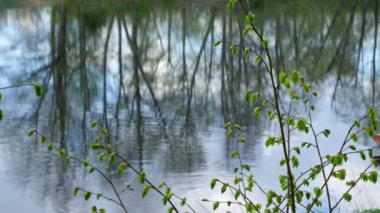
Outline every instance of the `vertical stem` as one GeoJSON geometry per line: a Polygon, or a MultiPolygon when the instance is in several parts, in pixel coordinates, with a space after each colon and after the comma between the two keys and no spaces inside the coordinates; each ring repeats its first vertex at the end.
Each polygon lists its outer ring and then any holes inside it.
{"type": "Polygon", "coordinates": [[[372,64],[372,106],[374,106],[375,98],[375,90],[376,72],[376,53],[377,43],[378,25],[378,10],[377,12],[378,6],[378,1],[375,1],[375,10],[374,14],[375,24],[374,43],[373,51],[372,64]]]}
{"type": "MultiPolygon", "coordinates": [[[[272,89],[274,94],[275,106],[278,122],[280,127],[283,152],[285,158],[287,170],[287,174],[289,179],[290,184],[289,189],[290,199],[290,203],[292,212],[296,212],[295,201],[295,196],[294,185],[293,176],[290,165],[290,160],[287,151],[288,148],[286,144],[285,133],[284,128],[284,124],[282,121],[282,114],[280,108],[279,97],[274,78],[274,74],[271,56],[270,55],[268,47],[267,47],[265,48],[264,48],[269,64],[269,68],[268,72],[270,76],[272,89]]],[[[259,33],[253,24],[251,23],[252,28],[255,33],[259,38],[260,39],[260,43],[264,41],[264,40],[263,36],[259,33]]],[[[246,14],[248,14],[249,13],[242,0],[238,0],[243,9],[246,14]]]]}

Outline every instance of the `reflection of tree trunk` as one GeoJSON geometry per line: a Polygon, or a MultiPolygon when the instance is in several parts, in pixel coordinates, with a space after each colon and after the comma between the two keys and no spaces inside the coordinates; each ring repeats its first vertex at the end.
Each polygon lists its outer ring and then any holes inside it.
{"type": "MultiPolygon", "coordinates": [[[[186,9],[184,5],[183,4],[182,13],[182,51],[182,60],[183,72],[181,78],[182,83],[183,91],[186,92],[186,88],[187,74],[186,55],[186,9]]],[[[186,95],[186,93],[185,94],[184,92],[184,98],[186,95]]]]}
{"type": "MultiPolygon", "coordinates": [[[[278,73],[282,70],[286,70],[285,69],[283,54],[282,49],[282,45],[281,40],[282,42],[281,33],[281,28],[280,19],[277,15],[276,17],[276,21],[275,34],[275,45],[276,63],[276,67],[275,72],[276,70],[276,74],[278,77],[278,73]]],[[[279,78],[276,80],[279,81],[279,78]]],[[[278,81],[277,83],[278,84],[279,82],[278,81]]]]}
{"type": "Polygon", "coordinates": [[[355,85],[357,85],[358,79],[359,67],[360,61],[360,57],[363,49],[363,43],[365,32],[366,19],[367,9],[367,5],[368,1],[366,0],[363,1],[364,6],[363,4],[362,22],[361,31],[359,42],[357,59],[356,66],[356,72],[355,81],[355,85]]]}
{"type": "MultiPolygon", "coordinates": [[[[111,31],[114,19],[114,17],[112,17],[108,27],[107,29],[106,38],[104,46],[103,59],[103,121],[105,125],[105,126],[108,130],[107,110],[107,56],[111,31]]],[[[108,135],[108,140],[109,138],[109,133],[108,135]]]]}
{"type": "MultiPolygon", "coordinates": [[[[143,67],[141,63],[139,55],[137,55],[137,60],[136,62],[141,75],[143,79],[147,86],[153,100],[154,104],[154,105],[160,116],[162,115],[162,112],[160,108],[158,100],[157,100],[153,89],[149,82],[149,80],[145,74],[143,67]]],[[[125,20],[126,19],[122,19],[122,23],[127,37],[128,42],[133,50],[134,46],[133,48],[133,42],[128,30],[125,20]]],[[[138,47],[136,45],[136,50],[137,52],[138,47]]]]}
{"type": "Polygon", "coordinates": [[[122,93],[122,88],[124,88],[123,82],[123,78],[122,65],[123,67],[122,60],[122,35],[121,30],[122,32],[121,26],[121,22],[119,18],[117,19],[118,33],[118,40],[119,38],[118,45],[118,54],[119,72],[119,88],[117,102],[116,107],[115,118],[118,118],[119,116],[119,111],[121,99],[122,93]]]}
{"type": "MultiPolygon", "coordinates": [[[[210,51],[210,56],[208,66],[208,74],[205,76],[207,80],[206,81],[206,86],[205,84],[206,89],[205,100],[205,109],[207,109],[208,103],[208,99],[210,86],[210,82],[212,78],[213,59],[214,51],[214,46],[213,46],[215,38],[214,33],[214,26],[212,26],[211,30],[211,34],[210,51]]],[[[206,68],[205,70],[207,70],[206,68]]]]}
{"type": "Polygon", "coordinates": [[[296,12],[297,11],[293,10],[293,34],[294,44],[294,48],[295,58],[294,56],[295,63],[295,67],[298,68],[299,64],[298,56],[299,56],[298,38],[297,26],[296,13],[296,12]]]}
{"type": "Polygon", "coordinates": [[[89,110],[89,86],[87,73],[86,66],[86,40],[85,27],[84,12],[82,7],[80,10],[79,31],[79,50],[80,60],[79,64],[80,68],[80,87],[81,95],[83,98],[83,111],[82,122],[83,136],[83,140],[86,140],[85,130],[86,122],[86,111],[89,110]]]}
{"type": "Polygon", "coordinates": [[[375,1],[375,10],[374,15],[375,25],[374,42],[373,52],[372,63],[372,107],[374,107],[375,103],[375,93],[376,87],[375,89],[376,77],[376,52],[377,46],[378,22],[378,1],[375,1]]]}
{"type": "MultiPolygon", "coordinates": [[[[326,44],[327,40],[331,33],[337,19],[339,15],[342,8],[343,7],[338,7],[337,11],[334,14],[334,16],[331,22],[325,35],[322,40],[322,43],[319,48],[317,52],[316,51],[316,56],[314,61],[313,64],[318,64],[323,51],[326,44]]],[[[314,66],[315,68],[318,66],[314,66]]]]}
{"type": "Polygon", "coordinates": [[[195,77],[198,70],[200,59],[203,51],[204,51],[207,39],[210,32],[214,23],[215,14],[213,10],[213,12],[211,16],[207,30],[202,42],[199,52],[197,56],[195,65],[194,70],[192,76],[189,92],[187,106],[186,123],[188,123],[190,114],[190,107],[192,99],[195,81],[195,77]]]}
{"type": "Polygon", "coordinates": [[[142,170],[143,162],[143,139],[142,128],[143,126],[141,110],[141,98],[139,80],[139,56],[137,38],[138,32],[137,34],[138,28],[138,18],[137,7],[136,10],[135,14],[133,18],[132,27],[132,34],[131,38],[130,38],[133,57],[133,77],[135,89],[136,112],[135,122],[136,132],[136,141],[138,145],[139,160],[140,170],[142,170]]]}
{"type": "Polygon", "coordinates": [[[132,32],[131,43],[133,58],[133,75],[135,90],[136,107],[137,112],[140,112],[141,110],[141,99],[139,83],[138,63],[137,35],[138,25],[137,21],[137,17],[134,17],[132,25],[132,32]]]}
{"type": "Polygon", "coordinates": [[[168,33],[167,31],[168,37],[168,44],[167,48],[168,58],[168,66],[171,66],[172,65],[171,56],[171,34],[172,18],[172,13],[173,12],[169,11],[168,24],[168,33]]]}
{"type": "Polygon", "coordinates": [[[62,6],[59,11],[60,17],[58,37],[57,56],[57,65],[55,73],[55,81],[56,101],[58,112],[60,127],[61,138],[60,139],[61,144],[63,145],[66,126],[66,103],[65,88],[67,69],[66,46],[67,24],[67,8],[64,6],[62,6]]]}
{"type": "MultiPolygon", "coordinates": [[[[222,113],[224,117],[225,121],[226,119],[226,115],[228,115],[228,107],[226,106],[225,89],[225,73],[226,55],[226,43],[224,42],[222,43],[221,64],[220,62],[221,70],[221,101],[222,113]]],[[[222,40],[225,41],[226,39],[226,15],[227,14],[223,13],[222,22],[222,40]]]]}
{"type": "MultiPolygon", "coordinates": [[[[348,25],[347,26],[346,31],[344,35],[344,37],[337,48],[334,56],[333,57],[326,70],[326,72],[329,72],[335,63],[336,59],[337,60],[340,53],[342,54],[341,60],[345,60],[346,50],[350,36],[352,27],[354,22],[355,17],[355,13],[357,6],[358,1],[355,1],[355,3],[352,9],[348,25]],[[343,51],[342,49],[343,47],[343,51]]],[[[342,66],[340,65],[338,72],[340,72],[342,66]]],[[[343,62],[344,61],[341,61],[341,65],[343,62]]]]}

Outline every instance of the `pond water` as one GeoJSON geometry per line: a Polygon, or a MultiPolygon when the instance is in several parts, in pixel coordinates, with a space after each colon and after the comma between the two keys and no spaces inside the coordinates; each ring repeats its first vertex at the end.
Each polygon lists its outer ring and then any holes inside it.
{"type": "MultiPolygon", "coordinates": [[[[97,174],[89,174],[78,164],[66,165],[37,142],[36,138],[27,137],[28,129],[37,129],[52,140],[67,148],[72,155],[82,159],[90,159],[96,162],[97,156],[88,148],[100,130],[90,128],[90,122],[99,118],[109,130],[111,143],[137,169],[146,171],[148,178],[158,185],[164,179],[176,194],[186,197],[198,212],[210,212],[213,204],[201,201],[204,197],[210,200],[225,199],[218,191],[209,190],[209,181],[215,177],[226,180],[233,180],[232,169],[239,163],[228,156],[235,147],[234,143],[226,138],[225,122],[232,121],[240,123],[249,142],[242,147],[242,159],[251,166],[255,176],[265,189],[279,189],[278,176],[285,171],[278,164],[282,157],[280,146],[266,150],[264,143],[265,137],[278,133],[276,126],[265,120],[254,120],[251,107],[244,100],[245,90],[257,90],[271,98],[269,82],[263,67],[254,63],[252,57],[245,59],[241,50],[234,58],[224,44],[214,49],[213,43],[220,39],[238,43],[243,46],[255,46],[256,37],[243,37],[242,32],[246,25],[241,11],[227,12],[224,1],[142,1],[136,4],[125,1],[63,1],[59,2],[6,0],[0,2],[0,87],[30,83],[40,83],[46,92],[40,99],[35,98],[32,88],[27,86],[4,90],[0,106],[4,113],[4,119],[0,124],[0,212],[89,212],[92,205],[107,208],[108,212],[121,212],[120,208],[107,201],[92,199],[86,203],[81,197],[73,197],[72,190],[77,186],[96,192],[105,192],[113,196],[111,189],[105,180],[97,174]]],[[[255,12],[258,29],[269,39],[275,70],[289,72],[298,67],[319,94],[313,119],[317,129],[331,128],[332,136],[321,140],[323,154],[336,152],[353,120],[359,118],[370,107],[379,104],[378,58],[378,4],[374,1],[270,1],[252,1],[249,7],[255,12]]],[[[122,178],[112,178],[120,188],[129,182],[135,190],[123,192],[122,196],[130,212],[166,212],[158,195],[152,191],[145,199],[141,198],[141,189],[133,173],[129,172],[122,178]]],[[[340,209],[346,211],[380,208],[380,184],[362,184],[353,191],[354,200],[340,209]]],[[[355,177],[367,164],[354,155],[347,165],[348,176],[355,177]]],[[[305,152],[302,158],[300,172],[318,158],[314,152],[305,152]]],[[[347,187],[332,181],[330,188],[333,194],[342,193],[347,187]]],[[[374,146],[367,137],[361,137],[359,143],[362,148],[374,146]]],[[[294,135],[295,144],[311,138],[307,135],[294,135]]],[[[251,195],[257,200],[265,200],[257,190],[251,195]]],[[[241,212],[241,208],[227,208],[223,206],[223,211],[241,212]]],[[[298,107],[300,113],[305,109],[298,107]]]]}

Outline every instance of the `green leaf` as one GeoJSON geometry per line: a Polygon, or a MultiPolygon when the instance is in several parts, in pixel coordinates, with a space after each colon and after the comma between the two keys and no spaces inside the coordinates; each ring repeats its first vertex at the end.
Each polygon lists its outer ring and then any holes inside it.
{"type": "Polygon", "coordinates": [[[311,193],[310,192],[306,192],[305,197],[306,195],[306,197],[308,201],[311,197],[311,193]]]}
{"type": "Polygon", "coordinates": [[[250,171],[250,166],[246,164],[242,164],[242,169],[245,169],[246,171],[250,171]]]}
{"type": "Polygon", "coordinates": [[[214,48],[215,47],[219,46],[222,42],[221,40],[217,40],[214,44],[214,48]]]}
{"type": "Polygon", "coordinates": [[[223,183],[223,184],[221,188],[221,193],[223,194],[226,190],[228,186],[228,184],[227,183],[223,183]]]}
{"type": "Polygon", "coordinates": [[[36,133],[38,131],[34,130],[29,130],[28,133],[29,138],[30,137],[36,133]]]}
{"type": "Polygon", "coordinates": [[[316,197],[320,197],[321,196],[323,192],[319,187],[315,187],[313,190],[316,197]]]}
{"type": "Polygon", "coordinates": [[[344,200],[348,201],[348,202],[352,200],[352,195],[346,192],[346,193],[343,194],[343,196],[344,200]]]}
{"type": "Polygon", "coordinates": [[[293,156],[292,156],[291,160],[294,168],[298,168],[299,164],[299,161],[297,157],[293,156]]]}
{"type": "Polygon", "coordinates": [[[237,45],[235,44],[231,44],[229,48],[231,52],[231,53],[234,57],[237,53],[237,45]]]}
{"type": "Polygon", "coordinates": [[[42,95],[43,91],[42,87],[38,84],[34,84],[33,88],[34,87],[35,94],[38,98],[39,97],[42,95]]]}
{"type": "Polygon", "coordinates": [[[265,146],[267,147],[274,146],[276,144],[276,140],[275,137],[268,137],[265,141],[265,146]]]}
{"type": "Polygon", "coordinates": [[[84,194],[84,198],[87,202],[89,200],[92,194],[90,193],[92,192],[87,192],[84,194]]]}
{"type": "Polygon", "coordinates": [[[104,208],[100,208],[102,209],[99,209],[99,213],[106,213],[106,210],[104,208]]]}
{"type": "Polygon", "coordinates": [[[232,10],[234,7],[237,1],[238,0],[229,0],[228,5],[227,3],[227,8],[228,10],[232,10]]]}
{"type": "Polygon", "coordinates": [[[82,166],[85,168],[87,168],[89,166],[90,162],[89,160],[86,160],[82,162],[82,166]]]}
{"type": "Polygon", "coordinates": [[[52,151],[54,147],[53,143],[49,143],[47,146],[47,150],[50,151],[52,151]]]}
{"type": "Polygon", "coordinates": [[[4,115],[2,110],[0,108],[0,123],[3,119],[4,115]]]}
{"type": "Polygon", "coordinates": [[[91,149],[93,150],[97,150],[102,148],[104,146],[102,144],[98,143],[94,143],[91,145],[91,149]]]}
{"type": "Polygon", "coordinates": [[[291,73],[290,78],[290,80],[294,83],[296,83],[300,80],[301,76],[301,74],[299,70],[295,70],[291,73]]]}
{"type": "Polygon", "coordinates": [[[253,27],[248,25],[248,27],[247,25],[243,32],[243,36],[246,37],[249,33],[249,32],[253,30],[253,27]]]}
{"type": "Polygon", "coordinates": [[[105,195],[102,193],[98,193],[96,199],[98,200],[105,195]]]}
{"type": "Polygon", "coordinates": [[[211,189],[213,189],[215,187],[217,180],[218,179],[212,179],[210,183],[211,189]]]}
{"type": "Polygon", "coordinates": [[[300,148],[298,147],[294,147],[293,149],[299,156],[300,152],[300,148]]]}
{"type": "Polygon", "coordinates": [[[103,161],[107,156],[108,155],[104,152],[101,153],[101,155],[100,153],[98,157],[100,161],[103,161]]]}
{"type": "Polygon", "coordinates": [[[358,128],[360,128],[360,121],[359,120],[355,120],[354,123],[354,125],[358,128]]]}
{"type": "Polygon", "coordinates": [[[371,183],[376,183],[378,178],[378,172],[376,171],[372,171],[369,175],[369,181],[373,182],[371,183]]]}
{"type": "Polygon", "coordinates": [[[182,200],[181,198],[180,205],[183,206],[186,204],[186,200],[188,199],[184,198],[182,200]]]}
{"type": "Polygon", "coordinates": [[[262,47],[266,49],[267,47],[268,49],[269,41],[267,40],[263,40],[261,43],[262,47]]]}
{"type": "Polygon", "coordinates": [[[141,184],[145,182],[146,177],[146,173],[145,172],[141,172],[138,176],[138,182],[141,184]]]}
{"type": "Polygon", "coordinates": [[[172,213],[174,210],[175,209],[171,206],[170,206],[167,211],[167,213],[172,213]]]}
{"type": "Polygon", "coordinates": [[[151,188],[151,186],[149,185],[145,185],[142,192],[142,197],[145,197],[151,188]]]}
{"type": "Polygon", "coordinates": [[[46,137],[45,136],[41,136],[39,139],[40,143],[42,143],[42,144],[46,142],[46,137]]]}
{"type": "Polygon", "coordinates": [[[158,188],[161,188],[166,185],[166,184],[165,180],[164,182],[161,182],[158,186],[158,188]]]}
{"type": "Polygon", "coordinates": [[[239,171],[239,168],[235,167],[234,166],[233,171],[235,174],[239,171]]]}
{"type": "Polygon", "coordinates": [[[116,156],[116,152],[115,154],[114,152],[109,155],[108,163],[111,164],[114,162],[116,156]]]}
{"type": "Polygon", "coordinates": [[[239,155],[240,154],[236,151],[232,151],[231,154],[231,158],[237,158],[239,155]]]}
{"type": "Polygon", "coordinates": [[[255,16],[252,12],[248,12],[247,16],[246,14],[245,16],[245,20],[249,23],[253,24],[254,22],[255,16]]]}
{"type": "Polygon", "coordinates": [[[60,149],[58,153],[59,156],[61,157],[65,157],[66,155],[66,150],[64,149],[60,149]]]}
{"type": "Polygon", "coordinates": [[[1,101],[3,97],[3,93],[1,91],[0,93],[0,101],[1,101]]]}
{"type": "Polygon", "coordinates": [[[255,58],[254,62],[257,63],[261,62],[262,61],[262,57],[260,55],[256,55],[255,58]]]}
{"type": "Polygon", "coordinates": [[[78,193],[80,189],[79,187],[75,187],[73,191],[73,195],[76,196],[78,193]]]}
{"type": "Polygon", "coordinates": [[[349,148],[350,149],[354,151],[356,150],[356,147],[354,145],[350,145],[349,148]]]}
{"type": "Polygon", "coordinates": [[[364,152],[365,151],[360,150],[359,153],[360,155],[362,160],[366,160],[366,156],[364,152]]]}
{"type": "Polygon", "coordinates": [[[253,115],[254,114],[256,118],[260,118],[259,117],[261,113],[261,111],[260,107],[255,107],[253,111],[253,115]]]}
{"type": "Polygon", "coordinates": [[[106,138],[109,134],[109,132],[107,128],[104,128],[102,129],[102,133],[106,138]]]}
{"type": "Polygon", "coordinates": [[[321,132],[323,133],[325,137],[329,137],[329,136],[331,133],[332,132],[328,129],[326,129],[321,132]]]}
{"type": "Polygon", "coordinates": [[[241,191],[239,190],[237,190],[234,195],[235,200],[237,200],[241,194],[241,191]]]}
{"type": "Polygon", "coordinates": [[[119,164],[117,171],[117,175],[120,176],[121,176],[123,172],[127,167],[128,166],[127,163],[123,162],[119,164]]]}
{"type": "Polygon", "coordinates": [[[90,124],[91,128],[95,128],[98,124],[98,121],[91,121],[90,124]]]}
{"type": "Polygon", "coordinates": [[[96,172],[96,168],[95,167],[91,167],[89,170],[89,172],[90,174],[94,172],[95,170],[96,172]]]}
{"type": "Polygon", "coordinates": [[[306,133],[307,125],[307,120],[303,118],[301,119],[299,119],[297,123],[297,129],[300,131],[305,131],[306,133]]]}
{"type": "Polygon", "coordinates": [[[213,210],[216,210],[219,206],[219,202],[217,201],[213,203],[213,210]]]}

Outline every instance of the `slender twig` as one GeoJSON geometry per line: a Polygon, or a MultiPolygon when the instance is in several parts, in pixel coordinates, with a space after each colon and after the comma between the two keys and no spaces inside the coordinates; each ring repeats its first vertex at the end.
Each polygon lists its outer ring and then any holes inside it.
{"type": "Polygon", "coordinates": [[[77,189],[86,193],[92,193],[90,194],[95,195],[107,200],[112,202],[120,206],[122,205],[117,201],[109,197],[104,195],[101,193],[96,193],[88,190],[82,189],[84,188],[77,187],[77,189]]]}
{"type": "Polygon", "coordinates": [[[27,86],[34,86],[35,84],[30,83],[26,83],[24,84],[20,84],[3,87],[0,87],[0,90],[4,90],[7,89],[20,87],[27,86]]]}
{"type": "MultiPolygon", "coordinates": [[[[354,185],[353,183],[345,193],[349,193],[357,184],[361,179],[360,175],[356,180],[354,185]]],[[[344,198],[343,194],[340,199],[337,202],[331,209],[331,212],[337,207],[344,198]]],[[[373,164],[372,162],[363,172],[364,173],[366,173],[370,168],[373,164]]]]}
{"type": "MultiPolygon", "coordinates": [[[[270,67],[266,66],[271,80],[272,89],[274,94],[275,106],[278,121],[280,128],[282,140],[283,153],[285,158],[287,170],[287,175],[289,179],[290,184],[289,185],[289,190],[288,190],[291,196],[290,203],[292,211],[292,212],[296,212],[295,201],[295,195],[293,179],[293,175],[290,164],[290,161],[287,150],[288,148],[285,139],[285,135],[283,121],[281,114],[282,115],[280,108],[279,97],[275,82],[272,63],[271,55],[270,55],[268,47],[264,47],[264,50],[270,67]]],[[[259,37],[260,43],[264,43],[264,39],[262,35],[261,35],[253,24],[254,23],[250,23],[250,25],[257,36],[259,37]]],[[[238,1],[242,8],[245,14],[248,15],[249,13],[248,9],[247,9],[242,0],[238,1]]]]}
{"type": "Polygon", "coordinates": [[[326,184],[326,189],[327,199],[330,213],[332,211],[331,200],[330,191],[328,186],[326,172],[324,167],[323,158],[320,149],[318,139],[318,135],[317,135],[313,125],[312,122],[311,110],[309,108],[308,112],[309,118],[309,125],[311,129],[314,136],[314,139],[316,148],[318,155],[319,161],[320,159],[320,164],[322,168],[321,168],[324,180],[326,184]]]}

